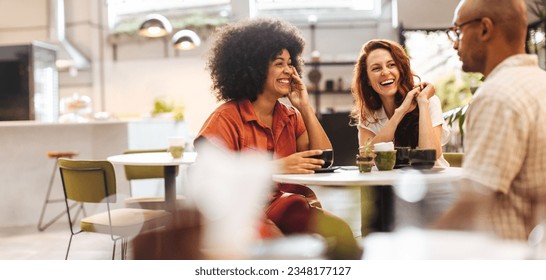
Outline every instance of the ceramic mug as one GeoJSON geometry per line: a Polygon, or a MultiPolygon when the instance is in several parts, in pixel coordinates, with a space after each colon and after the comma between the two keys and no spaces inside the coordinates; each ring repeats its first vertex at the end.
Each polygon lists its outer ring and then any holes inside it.
{"type": "Polygon", "coordinates": [[[321,159],[325,162],[324,163],[321,167],[322,168],[327,168],[332,167],[334,158],[333,149],[324,149],[320,155],[311,156],[312,158],[321,159]]]}
{"type": "Polygon", "coordinates": [[[397,151],[396,157],[396,161],[395,168],[400,168],[404,167],[409,166],[409,152],[411,148],[409,147],[395,147],[396,153],[397,151]]]}
{"type": "Polygon", "coordinates": [[[431,169],[434,165],[436,161],[436,150],[434,149],[421,149],[417,148],[419,149],[412,149],[409,151],[409,155],[410,165],[412,168],[419,169],[431,169]]]}
{"type": "Polygon", "coordinates": [[[390,151],[375,151],[375,166],[376,164],[378,170],[380,171],[384,171],[391,170],[393,169],[396,163],[396,157],[397,153],[395,149],[390,151]]]}

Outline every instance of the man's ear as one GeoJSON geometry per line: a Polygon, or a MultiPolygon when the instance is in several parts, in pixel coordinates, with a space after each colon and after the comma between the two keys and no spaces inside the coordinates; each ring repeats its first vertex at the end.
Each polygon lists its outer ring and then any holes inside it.
{"type": "Polygon", "coordinates": [[[493,32],[495,28],[493,21],[489,18],[488,17],[484,17],[481,22],[481,26],[482,30],[481,35],[482,39],[487,41],[487,40],[491,39],[493,32]]]}

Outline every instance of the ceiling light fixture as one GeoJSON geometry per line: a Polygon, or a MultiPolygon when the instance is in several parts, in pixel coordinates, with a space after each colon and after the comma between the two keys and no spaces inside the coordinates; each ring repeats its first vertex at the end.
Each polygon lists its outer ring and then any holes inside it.
{"type": "Polygon", "coordinates": [[[199,37],[194,31],[186,29],[177,32],[173,35],[172,40],[173,44],[176,49],[185,50],[189,50],[193,49],[201,44],[201,41],[199,37]]]}
{"type": "Polygon", "coordinates": [[[165,17],[159,14],[149,14],[145,19],[145,20],[141,25],[139,29],[138,34],[145,37],[149,37],[153,38],[162,37],[166,36],[172,32],[172,25],[169,20],[165,17]]]}

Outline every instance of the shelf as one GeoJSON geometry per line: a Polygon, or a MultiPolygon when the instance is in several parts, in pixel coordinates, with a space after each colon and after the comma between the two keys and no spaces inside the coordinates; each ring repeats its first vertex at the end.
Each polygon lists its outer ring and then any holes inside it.
{"type": "MultiPolygon", "coordinates": [[[[318,92],[320,95],[325,94],[337,94],[335,95],[342,94],[351,94],[351,92],[350,90],[338,91],[325,91],[319,90],[318,92]]],[[[317,94],[317,92],[316,90],[312,90],[311,89],[310,94],[317,94]]]]}
{"type": "Polygon", "coordinates": [[[355,65],[356,62],[354,61],[342,61],[338,62],[313,62],[305,63],[305,66],[340,66],[355,65]]]}

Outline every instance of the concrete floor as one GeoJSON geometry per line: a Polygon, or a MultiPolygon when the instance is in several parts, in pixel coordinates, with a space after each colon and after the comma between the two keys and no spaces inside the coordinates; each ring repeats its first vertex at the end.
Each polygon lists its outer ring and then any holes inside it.
{"type": "MultiPolygon", "coordinates": [[[[0,260],[63,260],[65,255],[70,235],[68,224],[61,219],[43,232],[38,231],[35,225],[20,227],[0,227],[0,260]]],[[[440,188],[436,187],[434,191],[429,191],[424,200],[416,203],[409,203],[395,197],[396,217],[396,227],[410,225],[425,228],[427,223],[433,220],[435,216],[449,206],[453,198],[451,186],[440,188]]],[[[311,187],[316,193],[324,208],[348,222],[356,238],[361,235],[360,196],[360,188],[311,187]]],[[[69,259],[90,260],[107,260],[111,259],[113,243],[108,235],[88,233],[83,233],[73,237],[69,259]]],[[[116,259],[120,259],[118,243],[116,259]]]]}
{"type": "MultiPolygon", "coordinates": [[[[0,228],[0,260],[64,260],[68,243],[70,236],[69,228],[67,223],[58,222],[40,233],[35,226],[0,228]]],[[[113,243],[108,236],[100,234],[82,233],[73,238],[69,259],[92,260],[110,260],[111,256],[113,243]]],[[[117,250],[119,253],[119,246],[117,250]]]]}

